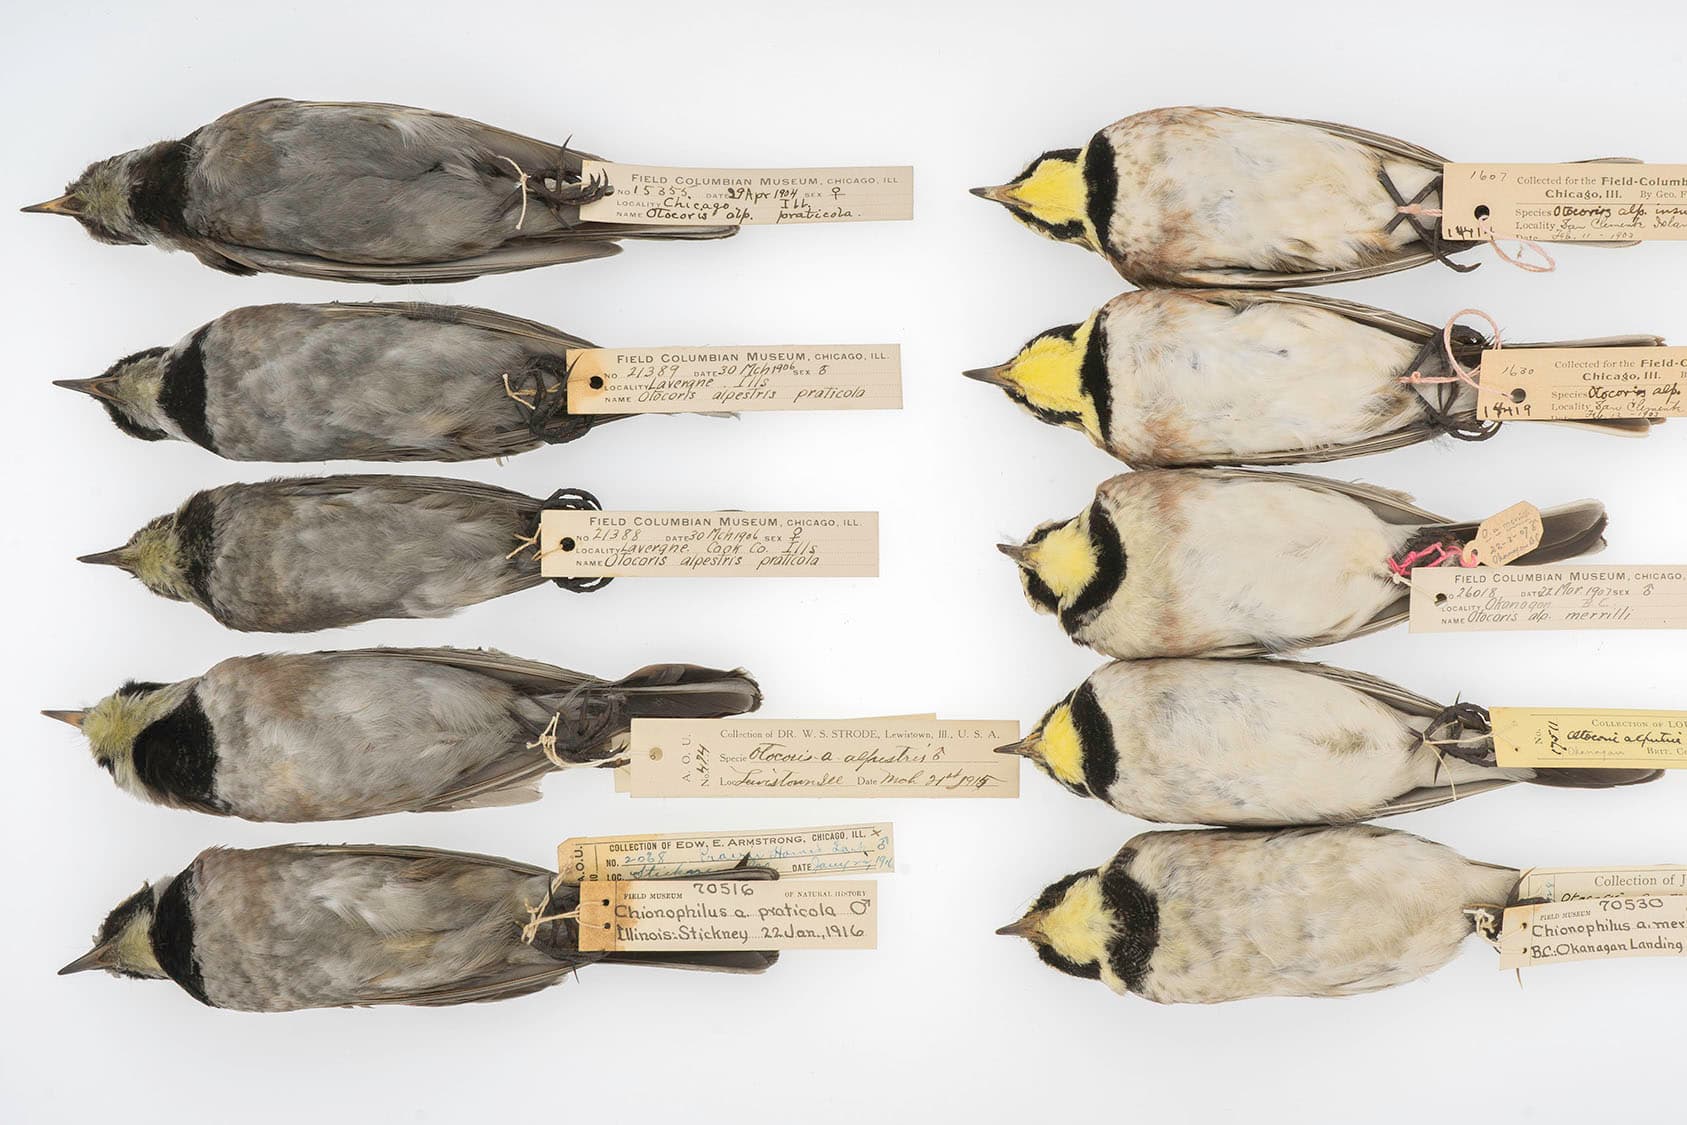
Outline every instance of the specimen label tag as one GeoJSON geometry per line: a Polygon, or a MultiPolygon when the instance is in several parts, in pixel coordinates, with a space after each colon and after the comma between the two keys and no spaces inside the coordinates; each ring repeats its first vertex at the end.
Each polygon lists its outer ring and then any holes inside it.
{"type": "Polygon", "coordinates": [[[681,168],[624,164],[588,160],[583,163],[582,180],[604,175],[614,190],[610,195],[580,207],[581,218],[588,221],[685,226],[776,225],[913,219],[913,169],[909,166],[773,169],[681,168]]]}
{"type": "Polygon", "coordinates": [[[1444,166],[1441,231],[1446,238],[1461,240],[1485,239],[1484,224],[1495,236],[1559,242],[1583,242],[1687,239],[1687,165],[1612,163],[1543,164],[1479,164],[1451,163],[1444,166]]]}
{"type": "Polygon", "coordinates": [[[1663,346],[1595,348],[1516,348],[1483,351],[1479,378],[1484,391],[1478,398],[1482,418],[1499,420],[1570,420],[1680,417],[1687,414],[1682,393],[1683,374],[1687,371],[1687,348],[1663,346]]]}
{"type": "Polygon", "coordinates": [[[703,879],[695,881],[603,881],[583,889],[578,911],[581,951],[872,949],[876,947],[877,885],[873,880],[808,881],[703,879]]]}
{"type": "Polygon", "coordinates": [[[820,346],[793,345],[616,349],[570,349],[567,354],[569,366],[567,405],[569,414],[620,414],[736,411],[900,409],[903,404],[899,345],[820,346]]]}
{"type": "Polygon", "coordinates": [[[541,512],[539,547],[543,577],[636,576],[826,577],[878,577],[878,514],[874,512],[655,512],[548,510],[541,512]]]}
{"type": "Polygon", "coordinates": [[[1465,548],[1466,552],[1481,565],[1501,566],[1535,549],[1540,544],[1543,534],[1543,526],[1540,511],[1527,501],[1518,503],[1483,521],[1479,526],[1476,534],[1465,548]]]}
{"type": "Polygon", "coordinates": [[[1496,707],[1490,712],[1498,766],[1507,767],[1679,768],[1687,768],[1687,712],[1595,709],[1496,707]]]}
{"type": "Polygon", "coordinates": [[[696,833],[570,838],[558,846],[558,870],[567,883],[588,883],[606,880],[649,880],[721,872],[749,857],[750,865],[773,868],[784,878],[891,873],[894,869],[893,831],[890,822],[746,832],[696,833]]]}
{"type": "Polygon", "coordinates": [[[1018,797],[1019,758],[994,752],[996,747],[1019,738],[1017,721],[955,721],[916,717],[813,721],[797,719],[634,719],[629,752],[630,791],[634,797],[1018,797]]]}
{"type": "Polygon", "coordinates": [[[1687,894],[1661,894],[1649,896],[1577,899],[1506,908],[1499,943],[1499,967],[1504,969],[1596,959],[1687,955],[1687,894]]]}
{"type": "Polygon", "coordinates": [[[1687,566],[1575,566],[1541,567],[1439,567],[1414,569],[1411,575],[1409,629],[1415,633],[1545,630],[1614,630],[1687,628],[1687,566]]]}
{"type": "Polygon", "coordinates": [[[1544,898],[1555,902],[1613,897],[1627,897],[1687,893],[1687,868],[1679,865],[1576,868],[1535,868],[1523,872],[1516,895],[1519,899],[1544,898]]]}

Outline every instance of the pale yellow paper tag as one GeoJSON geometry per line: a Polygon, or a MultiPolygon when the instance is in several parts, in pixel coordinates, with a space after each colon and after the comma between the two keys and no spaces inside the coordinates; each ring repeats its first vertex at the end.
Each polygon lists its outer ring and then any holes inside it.
{"type": "Polygon", "coordinates": [[[694,881],[604,881],[582,889],[578,920],[581,951],[596,951],[870,949],[876,948],[877,884],[871,880],[787,881],[703,879],[694,881]]]}
{"type": "Polygon", "coordinates": [[[568,350],[568,413],[600,415],[738,411],[807,411],[900,409],[902,405],[900,350],[898,345],[821,346],[791,345],[568,350]]]}
{"type": "Polygon", "coordinates": [[[1466,568],[1452,566],[1414,569],[1411,575],[1409,629],[1415,633],[1546,630],[1618,630],[1687,628],[1687,566],[1610,565],[1579,566],[1466,568]]]}
{"type": "Polygon", "coordinates": [[[1672,956],[1687,955],[1687,894],[1665,894],[1650,896],[1578,899],[1506,908],[1499,943],[1499,968],[1506,969],[1597,959],[1672,956]]]}
{"type": "Polygon", "coordinates": [[[1490,711],[1497,763],[1502,767],[1687,768],[1687,712],[1595,709],[1495,707],[1490,711]]]}
{"type": "Polygon", "coordinates": [[[539,547],[543,577],[641,576],[818,577],[878,577],[878,514],[874,512],[654,512],[547,510],[541,513],[539,547]]]}
{"type": "Polygon", "coordinates": [[[921,717],[846,720],[754,719],[634,719],[629,752],[630,791],[634,797],[839,797],[1002,798],[1018,796],[1019,757],[994,753],[996,747],[1019,738],[1017,721],[955,721],[921,717]]]}
{"type": "Polygon", "coordinates": [[[614,192],[579,208],[584,221],[684,226],[776,225],[913,219],[913,168],[908,166],[760,169],[681,168],[624,164],[589,160],[583,163],[582,180],[605,176],[614,192]]]}
{"type": "Polygon", "coordinates": [[[1483,521],[1472,539],[1465,547],[1465,552],[1480,565],[1501,566],[1532,551],[1540,544],[1543,534],[1542,517],[1537,507],[1527,501],[1518,503],[1483,521]]]}
{"type": "Polygon", "coordinates": [[[1517,348],[1482,351],[1479,376],[1483,392],[1478,398],[1482,418],[1498,420],[1565,420],[1642,419],[1687,416],[1682,392],[1683,374],[1687,369],[1687,348],[1663,346],[1595,348],[1517,348]]]}
{"type": "Polygon", "coordinates": [[[689,833],[571,838],[558,846],[558,870],[566,883],[588,883],[606,880],[650,880],[711,873],[727,869],[748,858],[750,865],[771,868],[785,878],[889,873],[894,870],[893,828],[889,822],[746,832],[689,833]]]}
{"type": "Polygon", "coordinates": [[[1687,893],[1687,868],[1679,865],[1650,865],[1644,866],[1569,868],[1535,868],[1523,872],[1515,898],[1522,900],[1541,898],[1556,902],[1613,897],[1687,893]]]}
{"type": "Polygon", "coordinates": [[[1559,242],[1584,242],[1687,239],[1687,165],[1615,163],[1543,164],[1483,164],[1451,163],[1444,166],[1441,230],[1445,238],[1463,241],[1486,239],[1488,230],[1497,236],[1559,242]]]}

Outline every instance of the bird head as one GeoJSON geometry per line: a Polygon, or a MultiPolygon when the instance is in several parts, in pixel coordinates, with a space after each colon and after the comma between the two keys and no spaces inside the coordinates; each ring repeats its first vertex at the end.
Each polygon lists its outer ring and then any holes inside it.
{"type": "Polygon", "coordinates": [[[1031,942],[1045,963],[1070,975],[1090,979],[1100,979],[1102,968],[1109,958],[1108,946],[1117,929],[1116,922],[1103,894],[1101,878],[1097,871],[1091,870],[1069,875],[1046,888],[1033,905],[1019,920],[996,931],[1000,935],[1023,937],[1031,942]]]}
{"type": "Polygon", "coordinates": [[[109,772],[121,788],[144,799],[155,799],[138,777],[132,753],[137,736],[155,721],[167,715],[180,701],[181,693],[164,684],[130,681],[89,709],[68,711],[50,710],[42,713],[78,728],[86,739],[96,763],[109,772]]]}
{"type": "Polygon", "coordinates": [[[75,218],[90,236],[100,242],[122,245],[141,245],[147,242],[150,229],[135,213],[132,200],[140,162],[151,150],[142,149],[94,162],[57,198],[22,208],[23,212],[53,214],[75,218]]]}
{"type": "Polygon", "coordinates": [[[172,513],[152,520],[138,531],[123,547],[79,557],[78,561],[98,565],[114,565],[126,570],[156,594],[173,600],[192,601],[192,590],[187,576],[183,545],[178,534],[177,514],[172,513]]]}
{"type": "Polygon", "coordinates": [[[1087,384],[1097,376],[1106,379],[1105,359],[1091,343],[1099,340],[1095,316],[1083,323],[1059,327],[1039,334],[1022,347],[1012,359],[996,366],[965,371],[967,377],[999,387],[1013,400],[1045,422],[1081,429],[1097,442],[1102,439],[1099,411],[1087,384]],[[1099,371],[1089,370],[1099,364],[1099,371]]]}
{"type": "Polygon", "coordinates": [[[1026,597],[1039,612],[1057,613],[1080,594],[1096,576],[1099,566],[1099,553],[1092,539],[1087,511],[1072,519],[1043,523],[1020,545],[998,544],[998,549],[1018,564],[1026,597]]]}
{"type": "Polygon", "coordinates": [[[148,884],[124,901],[108,914],[95,936],[93,947],[89,952],[59,970],[59,975],[99,969],[120,976],[147,979],[166,979],[167,975],[156,956],[151,939],[151,928],[158,898],[163,888],[148,884]]]}
{"type": "Polygon", "coordinates": [[[163,386],[163,364],[164,348],[152,348],[128,356],[118,361],[99,376],[87,379],[54,380],[54,385],[88,395],[100,403],[116,426],[129,436],[148,441],[177,438],[159,401],[163,386]]]}
{"type": "Polygon", "coordinates": [[[1003,204],[1017,220],[1046,237],[1100,249],[1100,243],[1090,216],[1090,192],[1084,172],[1084,149],[1063,149],[1046,152],[1034,160],[1016,177],[1004,185],[971,189],[973,194],[1003,204]]]}
{"type": "Polygon", "coordinates": [[[1039,769],[1069,790],[1081,796],[1092,796],[1084,773],[1085,741],[1083,731],[1074,716],[1073,702],[1070,697],[1049,710],[1030,733],[1022,740],[996,748],[998,753],[1018,755],[1028,759],[1039,769]]]}

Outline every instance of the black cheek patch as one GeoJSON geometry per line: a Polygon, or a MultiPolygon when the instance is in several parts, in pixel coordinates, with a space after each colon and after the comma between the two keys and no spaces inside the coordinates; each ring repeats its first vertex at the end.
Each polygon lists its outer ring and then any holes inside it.
{"type": "Polygon", "coordinates": [[[1121,929],[1109,944],[1109,965],[1131,991],[1139,991],[1148,974],[1150,961],[1159,941],[1159,917],[1157,901],[1150,892],[1125,872],[1136,855],[1134,849],[1124,848],[1111,862],[1102,877],[1101,897],[1121,929]]]}
{"type": "Polygon", "coordinates": [[[1096,570],[1090,581],[1060,613],[1062,625],[1071,634],[1084,625],[1089,617],[1104,607],[1117,591],[1126,574],[1126,554],[1120,542],[1116,527],[1098,498],[1089,510],[1088,532],[1095,558],[1096,570]]]}
{"type": "Polygon", "coordinates": [[[213,453],[217,451],[207,423],[207,385],[203,351],[203,342],[209,330],[208,324],[196,331],[185,346],[169,360],[163,373],[159,404],[165,415],[173,421],[190,440],[213,453]]]}
{"type": "Polygon", "coordinates": [[[1072,696],[1069,708],[1073,723],[1078,733],[1082,751],[1081,768],[1084,781],[1091,794],[1105,801],[1109,790],[1117,779],[1117,753],[1112,726],[1103,709],[1091,682],[1087,681],[1072,696]]]}
{"type": "Polygon", "coordinates": [[[190,902],[195,883],[191,868],[179,875],[159,898],[151,928],[151,937],[154,953],[166,974],[199,1002],[211,1006],[205,988],[201,969],[194,950],[194,929],[190,902]]]}
{"type": "Polygon", "coordinates": [[[1082,965],[1057,953],[1050,947],[1035,942],[1037,954],[1044,963],[1068,975],[1085,979],[1098,980],[1101,974],[1100,962],[1092,962],[1086,965],[1082,965]]]}
{"type": "Polygon", "coordinates": [[[212,601],[209,586],[210,575],[215,553],[215,526],[216,504],[209,492],[200,492],[189,499],[175,516],[176,535],[180,545],[186,581],[202,605],[209,607],[212,601]]]}
{"type": "Polygon", "coordinates": [[[1087,216],[1105,250],[1107,245],[1111,217],[1117,202],[1118,184],[1116,157],[1112,146],[1103,134],[1096,134],[1089,143],[1082,171],[1087,193],[1087,216]]]}
{"type": "Polygon", "coordinates": [[[130,209],[135,218],[147,226],[166,234],[177,235],[185,233],[184,211],[187,193],[186,181],[197,132],[183,139],[164,146],[147,158],[137,170],[138,175],[130,190],[130,209]]]}
{"type": "Polygon", "coordinates": [[[1105,440],[1110,431],[1112,400],[1112,391],[1107,359],[1106,336],[1099,319],[1091,332],[1080,368],[1080,387],[1090,400],[1097,416],[1097,428],[1100,436],[1105,440]]]}
{"type": "Polygon", "coordinates": [[[199,810],[216,812],[215,787],[218,758],[211,726],[193,691],[169,714],[147,726],[136,737],[132,752],[136,776],[150,789],[199,810]]]}

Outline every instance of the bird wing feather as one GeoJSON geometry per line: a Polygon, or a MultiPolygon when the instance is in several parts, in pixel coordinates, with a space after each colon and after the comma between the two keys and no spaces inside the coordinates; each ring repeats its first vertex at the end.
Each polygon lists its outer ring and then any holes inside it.
{"type": "Polygon", "coordinates": [[[279,478],[264,482],[264,486],[286,495],[317,497],[340,496],[366,489],[382,488],[420,493],[457,494],[500,503],[518,502],[536,507],[540,502],[524,494],[497,486],[469,480],[388,474],[341,474],[323,477],[279,478]]]}
{"type": "Polygon", "coordinates": [[[1428,718],[1436,717],[1446,709],[1442,704],[1385,680],[1368,674],[1317,662],[1280,659],[1257,658],[1249,662],[1272,667],[1280,667],[1317,676],[1360,692],[1391,708],[1413,716],[1428,718]]]}
{"type": "Polygon", "coordinates": [[[475,306],[442,305],[417,302],[375,302],[341,303],[337,302],[320,307],[321,314],[330,319],[392,316],[444,324],[457,324],[544,343],[560,343],[568,347],[589,348],[595,346],[587,341],[539,322],[475,306]]]}
{"type": "Polygon", "coordinates": [[[1348,482],[1293,473],[1226,468],[1194,470],[1213,478],[1250,479],[1289,484],[1342,496],[1360,503],[1370,509],[1379,519],[1392,524],[1446,524],[1454,522],[1448,518],[1418,507],[1407,493],[1358,482],[1348,482]]]}
{"type": "Polygon", "coordinates": [[[505,273],[549,265],[607,257],[619,253],[622,248],[612,240],[623,234],[607,227],[582,227],[575,231],[558,233],[499,247],[477,256],[445,262],[390,264],[340,262],[305,254],[249,247],[207,239],[196,240],[195,249],[203,247],[245,271],[272,272],[321,280],[362,281],[383,284],[466,281],[483,275],[505,273]]]}

